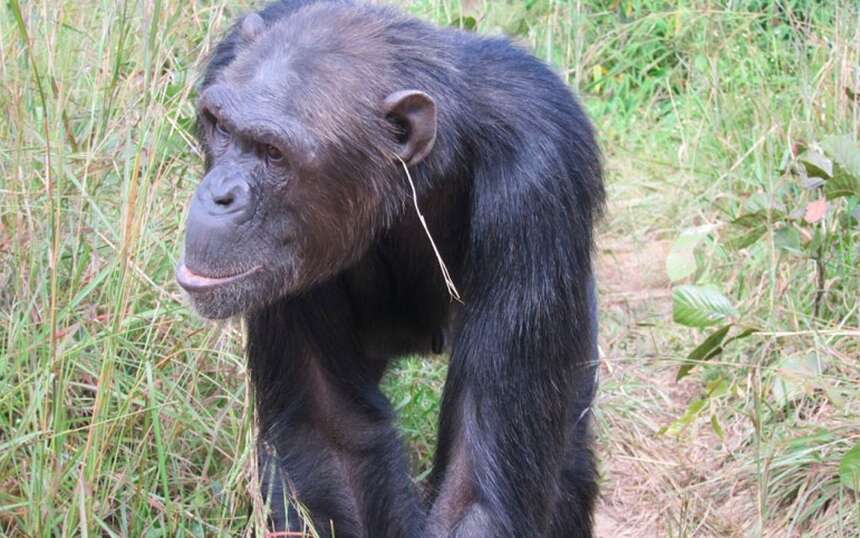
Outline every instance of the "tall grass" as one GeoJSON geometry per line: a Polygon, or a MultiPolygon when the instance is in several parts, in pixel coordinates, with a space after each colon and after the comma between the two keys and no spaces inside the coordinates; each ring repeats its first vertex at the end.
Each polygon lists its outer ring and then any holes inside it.
{"type": "MultiPolygon", "coordinates": [[[[659,271],[643,290],[650,300],[636,300],[639,290],[604,288],[602,347],[607,360],[597,414],[607,510],[621,535],[856,536],[860,525],[857,493],[838,481],[838,460],[860,437],[858,232],[840,232],[827,258],[827,302],[816,316],[813,307],[819,285],[810,259],[787,256],[773,245],[774,227],[752,248],[726,248],[729,222],[763,199],[803,205],[805,193],[785,195],[793,180],[781,170],[786,153],[799,141],[813,142],[830,133],[856,133],[860,109],[849,89],[860,83],[860,13],[851,2],[594,0],[508,2],[425,0],[403,5],[433,22],[507,33],[553,65],[579,93],[597,124],[607,161],[612,210],[601,230],[601,253],[626,274],[659,271]],[[682,230],[706,224],[713,229],[698,248],[696,282],[716,284],[760,331],[679,383],[671,380],[681,360],[703,335],[671,324],[660,254],[656,268],[626,254],[675,240],[682,230]],[[782,358],[811,352],[827,367],[788,406],[775,403],[772,388],[782,358]],[[680,428],[660,434],[717,380],[722,388],[680,428]]],[[[194,82],[207,51],[246,2],[84,1],[9,1],[0,10],[0,348],[0,532],[10,536],[232,536],[251,528],[252,422],[239,327],[207,325],[190,314],[173,282],[185,205],[200,172],[200,157],[192,140],[194,82]]],[[[420,475],[427,471],[444,363],[410,358],[386,380],[420,475]]]]}

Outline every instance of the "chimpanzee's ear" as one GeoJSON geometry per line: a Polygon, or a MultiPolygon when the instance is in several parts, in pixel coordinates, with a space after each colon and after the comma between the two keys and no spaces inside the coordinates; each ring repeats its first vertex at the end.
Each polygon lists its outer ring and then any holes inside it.
{"type": "Polygon", "coordinates": [[[251,13],[244,17],[240,25],[240,36],[245,43],[253,43],[259,35],[265,30],[265,22],[258,13],[251,13]]]}
{"type": "Polygon", "coordinates": [[[409,166],[416,164],[425,158],[433,147],[436,138],[437,122],[436,106],[434,101],[429,95],[417,90],[403,90],[391,94],[384,100],[383,109],[387,119],[394,124],[397,129],[398,156],[409,166]]]}

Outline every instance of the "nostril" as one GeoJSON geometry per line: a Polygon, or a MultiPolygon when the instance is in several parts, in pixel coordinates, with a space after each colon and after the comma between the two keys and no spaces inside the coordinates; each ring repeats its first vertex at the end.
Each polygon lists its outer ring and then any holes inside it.
{"type": "Polygon", "coordinates": [[[252,209],[252,205],[250,195],[250,187],[243,181],[234,181],[219,182],[213,185],[207,185],[205,189],[201,189],[201,201],[211,215],[231,215],[235,213],[245,213],[252,209]]]}
{"type": "Polygon", "coordinates": [[[235,195],[232,190],[227,192],[213,197],[213,200],[216,204],[225,208],[231,206],[235,201],[235,195]]]}

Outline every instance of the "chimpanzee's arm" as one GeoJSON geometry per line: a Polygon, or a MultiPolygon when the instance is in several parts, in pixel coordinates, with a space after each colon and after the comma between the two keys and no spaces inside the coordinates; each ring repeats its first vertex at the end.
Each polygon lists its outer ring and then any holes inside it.
{"type": "Polygon", "coordinates": [[[408,473],[400,439],[392,424],[392,409],[377,387],[378,375],[364,360],[357,347],[350,306],[338,282],[334,281],[297,298],[282,300],[249,316],[248,320],[250,365],[256,392],[264,454],[260,471],[263,492],[272,510],[272,531],[301,530],[303,522],[297,518],[290,499],[284,499],[284,492],[290,494],[308,511],[319,536],[353,537],[408,538],[419,536],[424,517],[408,473]]]}
{"type": "Polygon", "coordinates": [[[530,145],[524,140],[522,146],[495,153],[487,147],[475,177],[471,226],[462,323],[456,331],[442,411],[440,438],[432,485],[437,496],[429,518],[426,536],[487,537],[557,536],[566,538],[591,536],[590,512],[596,492],[594,467],[588,447],[588,412],[594,386],[596,325],[590,255],[592,202],[603,192],[587,192],[589,183],[575,176],[592,171],[586,166],[577,167],[578,159],[592,159],[588,147],[572,147],[566,161],[560,159],[552,145],[530,145]]]}

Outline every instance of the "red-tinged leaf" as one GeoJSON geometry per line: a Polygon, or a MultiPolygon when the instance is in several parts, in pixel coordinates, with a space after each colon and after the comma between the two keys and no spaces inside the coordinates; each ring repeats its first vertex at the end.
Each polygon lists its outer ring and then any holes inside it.
{"type": "Polygon", "coordinates": [[[821,199],[810,202],[807,206],[804,217],[804,220],[808,223],[815,223],[821,220],[827,214],[828,204],[826,199],[821,199]]]}

